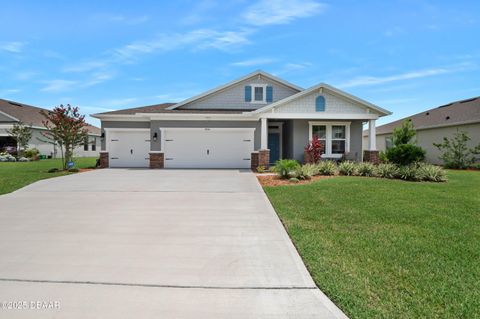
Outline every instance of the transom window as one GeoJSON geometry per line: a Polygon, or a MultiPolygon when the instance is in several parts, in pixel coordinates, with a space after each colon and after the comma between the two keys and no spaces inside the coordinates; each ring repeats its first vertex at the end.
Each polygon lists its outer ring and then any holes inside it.
{"type": "Polygon", "coordinates": [[[323,142],[324,146],[324,156],[340,157],[341,155],[350,152],[349,148],[350,122],[309,122],[310,134],[310,139],[316,136],[323,142]]]}

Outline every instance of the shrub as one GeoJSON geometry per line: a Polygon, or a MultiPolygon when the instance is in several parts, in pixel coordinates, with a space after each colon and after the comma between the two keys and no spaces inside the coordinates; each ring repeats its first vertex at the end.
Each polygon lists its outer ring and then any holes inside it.
{"type": "Polygon", "coordinates": [[[0,162],[16,162],[16,158],[8,153],[1,153],[0,156],[0,162]]]}
{"type": "Polygon", "coordinates": [[[426,151],[420,147],[412,144],[403,144],[394,147],[387,150],[386,155],[390,163],[391,162],[403,166],[407,166],[416,162],[424,161],[426,151]]]}
{"type": "Polygon", "coordinates": [[[300,179],[309,179],[313,176],[314,176],[317,171],[316,165],[312,164],[305,164],[297,169],[295,172],[291,177],[294,177],[300,179]]]}
{"type": "Polygon", "coordinates": [[[294,183],[298,183],[299,181],[299,179],[294,177],[293,177],[289,179],[289,182],[294,183]]]}
{"type": "Polygon", "coordinates": [[[376,168],[376,174],[378,177],[387,178],[391,178],[389,179],[396,178],[398,175],[398,168],[396,165],[388,163],[382,163],[384,164],[379,164],[376,168]]]}
{"type": "Polygon", "coordinates": [[[381,163],[388,163],[389,161],[385,151],[380,151],[379,154],[379,159],[381,163]]]}
{"type": "Polygon", "coordinates": [[[421,164],[418,168],[419,178],[420,176],[421,180],[435,182],[445,182],[447,179],[445,171],[441,168],[441,167],[429,164],[421,164]]]}
{"type": "Polygon", "coordinates": [[[469,167],[475,169],[480,170],[480,163],[475,163],[477,164],[473,164],[469,167]]]}
{"type": "Polygon", "coordinates": [[[29,159],[25,157],[22,157],[18,159],[18,162],[29,162],[30,160],[29,159]]]}
{"type": "Polygon", "coordinates": [[[79,169],[77,168],[72,168],[68,169],[68,172],[79,172],[79,169]]]}
{"type": "Polygon", "coordinates": [[[308,163],[317,163],[320,161],[322,153],[324,148],[324,143],[317,137],[319,136],[314,135],[311,141],[305,146],[304,150],[306,155],[305,162],[308,163]]]}
{"type": "Polygon", "coordinates": [[[24,156],[33,160],[37,160],[39,156],[39,150],[35,148],[31,148],[24,151],[24,156]]]}
{"type": "Polygon", "coordinates": [[[419,174],[421,173],[416,165],[412,165],[404,166],[400,166],[399,168],[398,177],[401,179],[412,181],[418,181],[422,180],[422,176],[419,174]]]}
{"type": "Polygon", "coordinates": [[[329,176],[334,175],[337,173],[337,166],[335,162],[333,161],[328,160],[326,161],[320,161],[317,165],[317,169],[319,174],[321,175],[325,175],[329,176]]]}
{"type": "Polygon", "coordinates": [[[59,169],[57,168],[52,168],[47,171],[49,173],[54,173],[59,171],[59,169]]]}
{"type": "Polygon", "coordinates": [[[261,165],[259,165],[256,170],[257,170],[258,173],[262,173],[266,172],[266,170],[265,166],[261,165]]]}
{"type": "Polygon", "coordinates": [[[363,162],[363,163],[358,164],[357,171],[358,171],[358,175],[363,176],[367,176],[372,177],[370,176],[375,176],[375,165],[374,165],[371,163],[367,162],[363,162]]]}
{"type": "Polygon", "coordinates": [[[480,144],[473,148],[467,148],[467,142],[471,139],[466,132],[461,131],[457,131],[452,139],[449,139],[446,137],[443,138],[443,143],[433,143],[433,145],[443,152],[439,158],[443,160],[445,167],[450,168],[455,168],[464,169],[468,167],[474,163],[476,159],[475,156],[480,154],[480,144]]]}
{"type": "Polygon", "coordinates": [[[282,160],[278,160],[275,165],[276,166],[272,169],[282,178],[286,178],[291,177],[292,174],[296,174],[294,173],[300,168],[300,164],[295,160],[288,159],[284,159],[282,160]]]}
{"type": "Polygon", "coordinates": [[[341,162],[338,167],[339,173],[342,175],[350,176],[355,175],[357,174],[357,170],[356,163],[349,161],[343,161],[345,162],[341,162]]]}

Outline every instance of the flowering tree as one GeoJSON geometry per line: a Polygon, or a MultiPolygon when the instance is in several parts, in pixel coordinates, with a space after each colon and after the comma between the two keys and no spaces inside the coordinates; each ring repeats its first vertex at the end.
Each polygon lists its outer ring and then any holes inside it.
{"type": "Polygon", "coordinates": [[[16,141],[17,145],[17,156],[21,156],[23,152],[27,147],[30,140],[32,136],[31,126],[25,126],[23,123],[19,122],[20,123],[15,123],[11,129],[6,132],[16,141]]]}
{"type": "Polygon", "coordinates": [[[67,104],[66,106],[62,105],[56,107],[51,111],[40,111],[46,120],[42,121],[48,131],[43,134],[46,138],[54,143],[59,144],[62,154],[62,161],[63,169],[67,169],[67,163],[71,161],[73,157],[73,150],[78,146],[82,144],[87,137],[88,132],[86,128],[85,116],[79,113],[79,108],[67,104]]]}
{"type": "Polygon", "coordinates": [[[324,146],[323,142],[317,137],[319,136],[314,135],[312,139],[305,147],[305,151],[306,157],[305,162],[310,163],[318,163],[321,158],[322,153],[323,155],[324,146]]]}

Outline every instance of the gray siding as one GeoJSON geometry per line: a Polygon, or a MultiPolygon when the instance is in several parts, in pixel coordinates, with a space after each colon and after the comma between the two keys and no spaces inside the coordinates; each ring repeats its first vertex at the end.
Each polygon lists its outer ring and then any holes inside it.
{"type": "Polygon", "coordinates": [[[16,122],[10,117],[9,117],[4,114],[0,113],[0,122],[16,122]]]}
{"type": "Polygon", "coordinates": [[[245,102],[245,86],[252,84],[262,84],[271,85],[273,88],[273,102],[275,102],[297,93],[299,91],[264,77],[256,76],[243,81],[233,86],[201,99],[182,106],[179,108],[186,109],[200,109],[204,108],[215,109],[254,109],[265,106],[266,104],[250,103],[252,102],[245,102]]]}
{"type": "MultiPolygon", "coordinates": [[[[291,128],[290,132],[294,131],[293,132],[293,143],[291,152],[292,158],[297,160],[303,163],[304,157],[304,148],[308,142],[309,138],[309,120],[290,120],[291,128]]],[[[351,121],[350,132],[350,152],[347,157],[348,159],[357,161],[361,160],[362,148],[362,121],[351,121]]]]}

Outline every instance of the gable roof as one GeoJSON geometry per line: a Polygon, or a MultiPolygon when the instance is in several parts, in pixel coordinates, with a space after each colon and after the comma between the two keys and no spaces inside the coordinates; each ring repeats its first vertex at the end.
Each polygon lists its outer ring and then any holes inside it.
{"type": "Polygon", "coordinates": [[[376,135],[392,133],[395,127],[399,127],[406,119],[411,119],[415,129],[423,129],[435,127],[457,125],[480,122],[480,97],[476,97],[468,99],[453,102],[407,117],[383,125],[376,128],[376,135]]]}
{"type": "MultiPolygon", "coordinates": [[[[21,103],[3,99],[0,99],[0,112],[13,120],[7,123],[21,122],[27,125],[30,125],[35,127],[44,128],[43,121],[45,120],[44,116],[39,112],[44,111],[49,111],[49,110],[21,103]]],[[[90,133],[96,135],[100,135],[100,129],[97,127],[91,125],[87,125],[86,129],[87,128],[90,133]]]]}
{"type": "Polygon", "coordinates": [[[226,89],[248,79],[259,75],[268,78],[273,81],[277,82],[285,86],[292,88],[297,91],[302,91],[302,88],[291,83],[261,70],[257,70],[242,77],[222,85],[207,91],[203,93],[193,97],[180,102],[168,108],[168,109],[172,110],[177,108],[181,106],[203,98],[226,89]]]}
{"type": "Polygon", "coordinates": [[[271,109],[285,104],[307,95],[317,90],[321,89],[325,89],[334,93],[349,100],[360,104],[379,113],[383,116],[392,114],[391,112],[378,106],[357,97],[324,83],[319,84],[311,87],[296,94],[290,96],[281,100],[258,109],[251,113],[262,113],[267,111],[271,109]]]}

